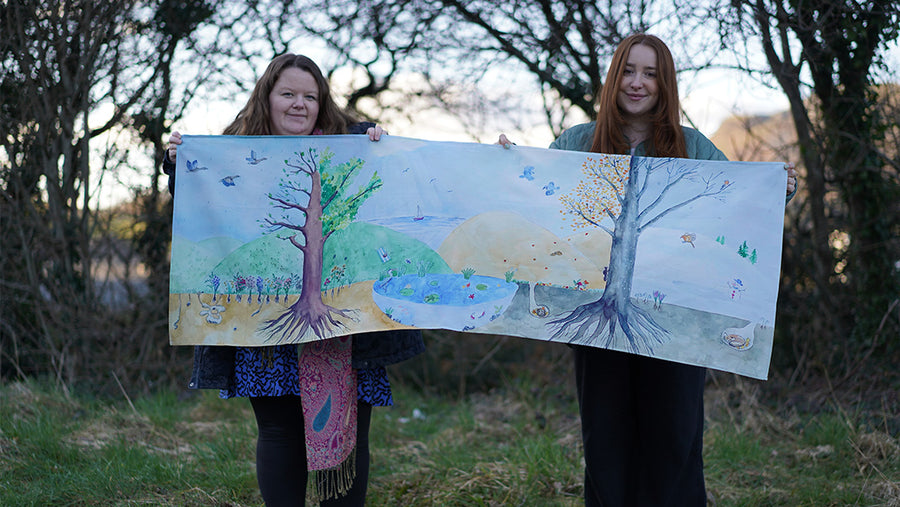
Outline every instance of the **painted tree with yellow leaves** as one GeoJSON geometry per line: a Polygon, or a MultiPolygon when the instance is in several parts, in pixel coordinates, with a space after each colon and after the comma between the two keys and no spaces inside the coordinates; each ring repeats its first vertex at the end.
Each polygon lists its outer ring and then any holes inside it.
{"type": "Polygon", "coordinates": [[[574,230],[596,226],[612,236],[610,261],[604,293],[599,300],[581,305],[565,316],[547,323],[553,330],[552,338],[580,344],[597,344],[607,348],[615,348],[618,330],[624,335],[626,348],[633,352],[651,353],[654,344],[664,342],[667,336],[666,330],[656,323],[649,313],[631,301],[631,292],[638,241],[641,233],[662,218],[702,198],[724,199],[733,183],[722,179],[722,173],[702,176],[698,171],[698,163],[682,159],[647,158],[600,154],[586,160],[582,167],[584,177],[572,191],[561,196],[560,200],[574,230]]]}
{"type": "Polygon", "coordinates": [[[603,221],[609,217],[615,219],[621,212],[621,197],[625,195],[624,189],[628,178],[630,156],[599,154],[595,157],[588,157],[582,165],[582,170],[585,176],[571,193],[560,196],[560,199],[564,206],[563,212],[572,216],[572,227],[576,230],[590,226],[598,227],[612,234],[612,230],[603,221]]]}

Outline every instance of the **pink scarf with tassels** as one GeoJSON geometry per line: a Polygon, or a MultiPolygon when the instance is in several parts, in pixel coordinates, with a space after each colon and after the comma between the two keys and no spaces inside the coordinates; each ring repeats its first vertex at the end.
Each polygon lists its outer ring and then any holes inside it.
{"type": "MultiPolygon", "coordinates": [[[[357,424],[357,378],[351,362],[352,346],[352,336],[345,336],[302,344],[299,356],[299,375],[301,387],[301,398],[304,420],[308,471],[316,472],[313,494],[318,499],[334,498],[341,495],[351,488],[355,474],[355,452],[357,424]]],[[[323,135],[322,129],[315,129],[312,135],[323,135]]]]}
{"type": "Polygon", "coordinates": [[[346,336],[302,344],[299,365],[302,392],[301,397],[304,419],[308,471],[336,473],[318,474],[314,483],[317,498],[332,498],[346,492],[352,484],[355,474],[355,456],[357,413],[357,396],[356,373],[351,364],[352,336],[346,336]]]}

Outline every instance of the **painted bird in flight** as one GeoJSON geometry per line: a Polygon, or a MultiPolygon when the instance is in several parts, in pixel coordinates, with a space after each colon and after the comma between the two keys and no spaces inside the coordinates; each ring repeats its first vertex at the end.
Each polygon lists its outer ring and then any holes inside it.
{"type": "Polygon", "coordinates": [[[208,168],[204,166],[205,167],[198,167],[198,161],[196,160],[192,161],[187,159],[186,163],[188,172],[193,172],[201,170],[207,170],[208,168]]]}
{"type": "Polygon", "coordinates": [[[220,181],[223,185],[227,187],[230,186],[235,186],[235,179],[240,177],[239,175],[235,175],[233,176],[227,176],[221,179],[220,181]]]}
{"type": "Polygon", "coordinates": [[[250,152],[250,157],[246,157],[245,160],[251,165],[256,165],[262,162],[263,161],[267,160],[267,157],[258,158],[256,153],[253,149],[250,152]]]}

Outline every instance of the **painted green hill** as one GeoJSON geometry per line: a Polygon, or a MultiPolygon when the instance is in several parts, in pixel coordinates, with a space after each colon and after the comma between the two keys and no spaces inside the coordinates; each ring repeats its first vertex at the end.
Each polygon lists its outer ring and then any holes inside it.
{"type": "Polygon", "coordinates": [[[229,237],[216,237],[206,239],[198,243],[199,246],[213,252],[219,252],[223,257],[243,245],[241,241],[237,239],[229,237]]]}
{"type": "MultiPolygon", "coordinates": [[[[344,229],[336,232],[326,241],[323,266],[323,290],[367,280],[375,280],[386,277],[391,269],[395,275],[422,272],[450,274],[451,270],[439,255],[422,242],[382,226],[364,223],[353,223],[344,229]]],[[[238,275],[260,277],[266,279],[295,277],[302,273],[303,254],[288,241],[284,232],[267,235],[242,245],[220,260],[201,244],[193,243],[183,238],[173,238],[173,252],[179,261],[173,268],[170,291],[183,293],[213,290],[208,281],[211,272],[220,278],[219,294],[228,292],[228,283],[238,275]]],[[[216,239],[217,249],[225,243],[216,239]]]]}
{"type": "Polygon", "coordinates": [[[239,248],[242,244],[239,240],[227,237],[210,238],[196,243],[177,235],[173,236],[171,249],[173,258],[178,258],[178,263],[172,265],[172,272],[170,278],[170,290],[174,293],[194,292],[199,289],[206,290],[206,281],[209,276],[216,268],[223,256],[239,248]]]}
{"type": "Polygon", "coordinates": [[[205,281],[221,259],[221,255],[213,252],[201,244],[195,243],[180,236],[175,235],[172,240],[171,249],[173,259],[177,259],[177,263],[172,263],[170,277],[170,292],[177,293],[193,292],[205,286],[205,281]]]}
{"type": "Polygon", "coordinates": [[[249,243],[244,244],[226,257],[215,267],[214,272],[223,280],[233,280],[236,275],[270,278],[275,277],[285,277],[302,273],[302,252],[291,244],[284,232],[276,232],[262,237],[249,243]]]}
{"type": "Polygon", "coordinates": [[[325,243],[323,274],[323,285],[326,278],[331,280],[325,288],[351,284],[361,281],[382,279],[388,276],[389,269],[396,275],[422,272],[435,273],[451,273],[451,269],[441,257],[424,243],[382,226],[356,222],[333,234],[325,243]],[[342,267],[344,272],[340,274],[342,267]]]}

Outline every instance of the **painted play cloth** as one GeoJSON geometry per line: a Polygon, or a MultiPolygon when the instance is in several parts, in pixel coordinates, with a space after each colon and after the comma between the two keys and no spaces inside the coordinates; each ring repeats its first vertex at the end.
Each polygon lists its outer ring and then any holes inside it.
{"type": "Polygon", "coordinates": [[[170,341],[174,344],[253,346],[307,342],[355,333],[412,327],[495,334],[607,348],[726,371],[766,379],[772,348],[781,254],[784,205],[785,172],[782,163],[737,162],[639,157],[469,143],[438,142],[392,136],[373,143],[365,136],[184,136],[178,159],[173,232],[169,314],[170,341]]]}

